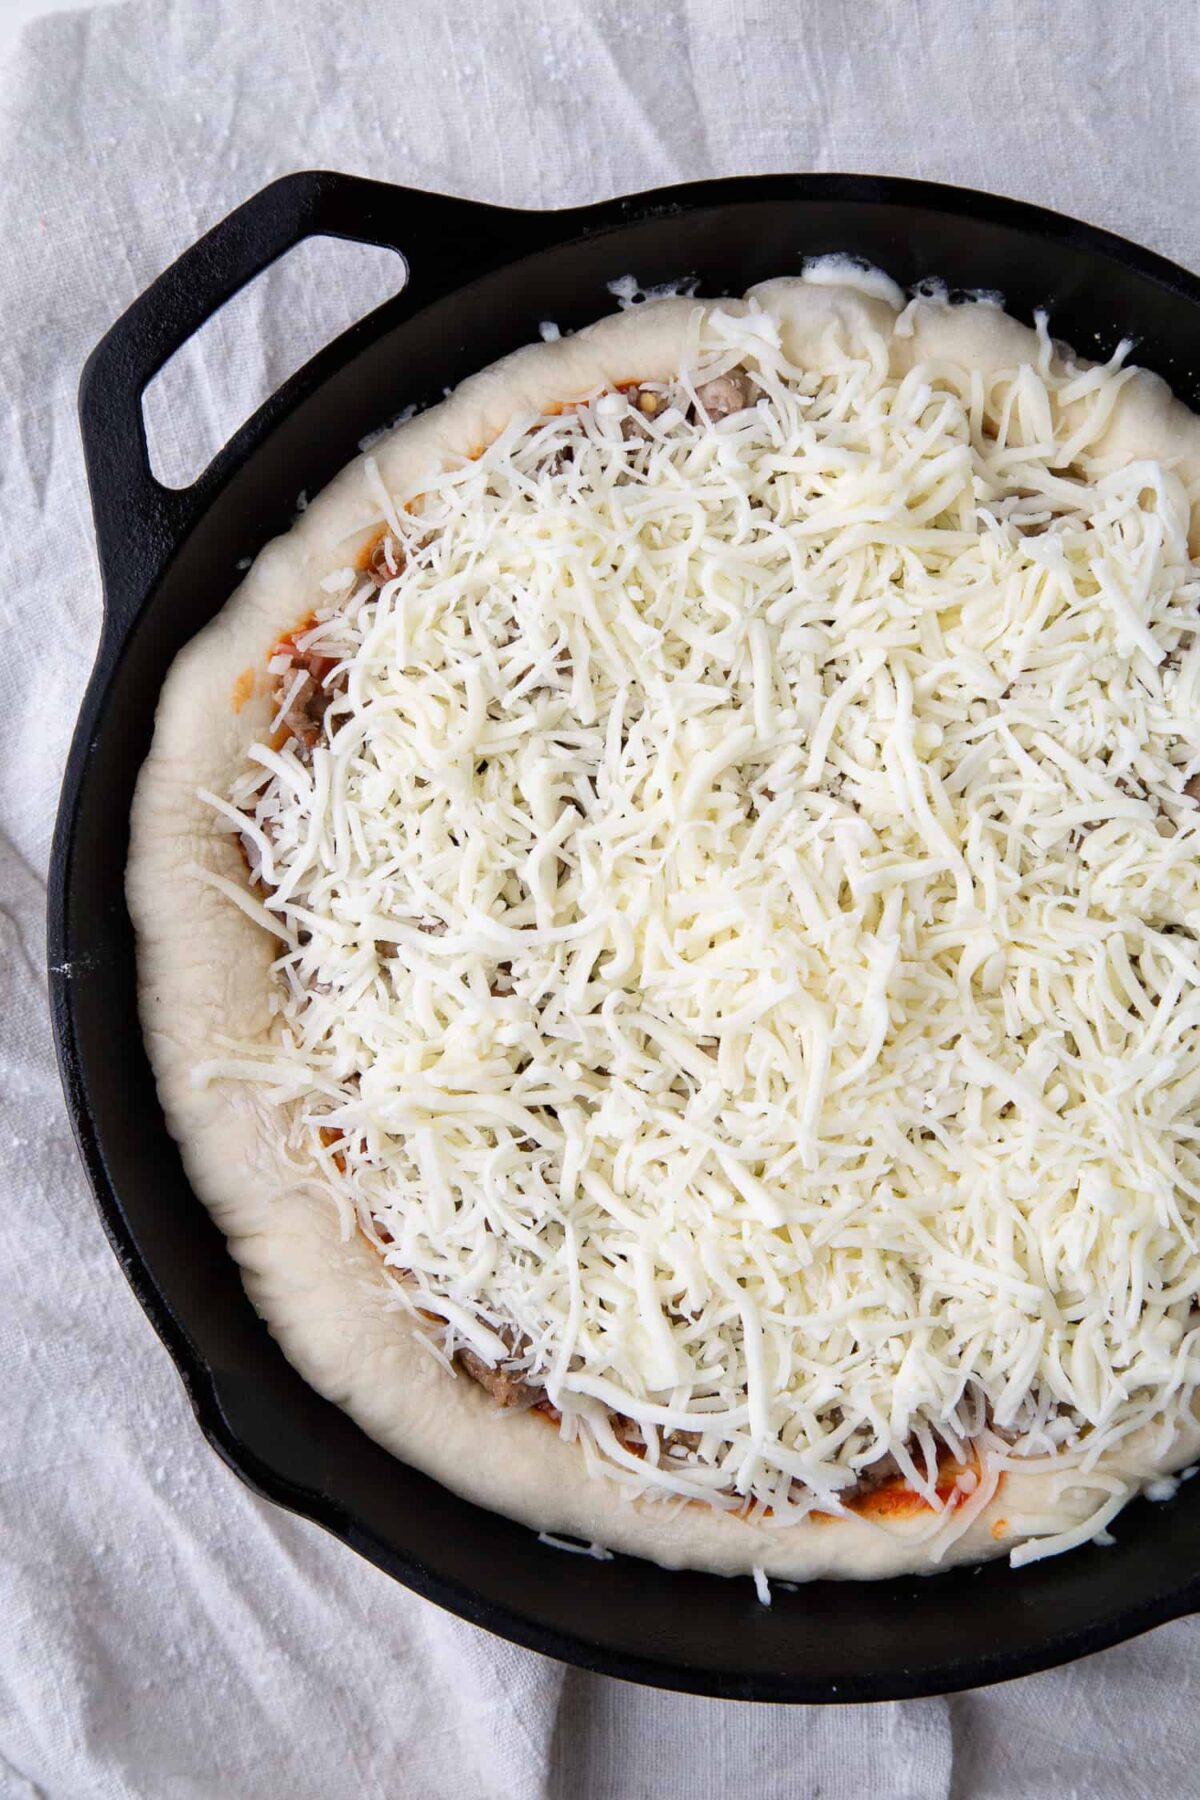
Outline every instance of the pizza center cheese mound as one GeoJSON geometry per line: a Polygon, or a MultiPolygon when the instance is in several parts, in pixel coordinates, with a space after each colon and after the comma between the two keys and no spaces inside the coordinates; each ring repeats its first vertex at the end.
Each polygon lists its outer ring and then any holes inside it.
{"type": "MultiPolygon", "coordinates": [[[[161,1078],[183,1143],[235,1115],[276,1157],[251,1227],[225,1216],[256,1159],[199,1185],[249,1266],[303,1214],[336,1221],[284,1299],[258,1264],[259,1305],[300,1344],[330,1282],[347,1352],[288,1353],[395,1449],[505,1511],[676,1561],[801,1573],[875,1573],[1009,1548],[1016,1564],[1093,1538],[1139,1486],[1195,1453],[1200,1350],[1200,811],[1200,578],[1189,552],[1191,463],[1121,442],[1120,411],[1148,404],[1145,378],[1115,360],[1092,368],[991,308],[868,296],[816,281],[773,284],[744,303],[662,302],[593,330],[632,346],[667,336],[638,367],[580,369],[582,333],[557,396],[529,382],[461,417],[457,443],[365,458],[307,554],[247,616],[254,699],[189,795],[188,887],[258,948],[253,1030],[217,1009],[161,1078]],[[405,1422],[405,1385],[491,1429],[478,1481],[405,1422]],[[357,1391],[352,1312],[390,1336],[369,1401],[357,1391]],[[504,1490],[505,1459],[533,1473],[520,1495],[504,1490]]],[[[138,883],[136,811],[130,894],[144,949],[152,936],[138,883]]]]}

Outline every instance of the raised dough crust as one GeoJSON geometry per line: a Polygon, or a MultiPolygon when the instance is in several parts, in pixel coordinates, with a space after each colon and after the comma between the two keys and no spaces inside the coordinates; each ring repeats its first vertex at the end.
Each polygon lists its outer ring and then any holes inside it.
{"type": "MultiPolygon", "coordinates": [[[[417,1342],[405,1314],[387,1308],[377,1258],[357,1234],[345,1240],[316,1166],[284,1153],[270,1108],[243,1084],[192,1085],[192,1069],[220,1052],[217,1037],[244,1039],[266,1031],[273,942],[227,900],[184,872],[197,863],[240,883],[245,875],[235,846],[196,791],[224,792],[272,715],[263,664],[270,645],[310,607],[322,577],[343,566],[380,516],[360,456],[318,495],[288,533],[267,545],[221,613],[177,656],[163,687],[150,754],[139,776],[132,813],[127,894],[137,935],[141,1018],[161,1101],[193,1187],[225,1232],[252,1301],[299,1373],[385,1447],[468,1499],[541,1529],[570,1534],[667,1565],[792,1578],[884,1576],[931,1567],[917,1521],[882,1527],[849,1516],[775,1529],[701,1507],[630,1501],[614,1483],[588,1474],[581,1454],[537,1415],[502,1413],[474,1382],[451,1378],[417,1342]],[[255,687],[239,710],[232,699],[250,668],[255,687]]],[[[523,349],[468,380],[444,403],[390,433],[371,450],[390,491],[411,489],[433,465],[488,443],[518,410],[536,411],[607,386],[674,374],[703,304],[741,310],[745,302],[666,299],[606,319],[570,338],[523,349]]],[[[890,356],[897,371],[938,356],[990,371],[1037,359],[1036,335],[992,306],[949,307],[922,301],[911,315],[912,336],[893,336],[894,307],[850,285],[813,284],[798,278],[769,282],[751,293],[778,318],[790,357],[820,367],[833,334],[890,356]]],[[[1200,501],[1200,424],[1154,376],[1141,374],[1123,389],[1103,448],[1171,462],[1200,501]]],[[[1053,1514],[1064,1529],[1090,1510],[1069,1499],[1052,1500],[1044,1475],[1007,1476],[998,1495],[945,1554],[946,1564],[1004,1552],[1014,1540],[992,1527],[1019,1514],[1053,1514]]],[[[1200,1428],[1159,1462],[1163,1470],[1192,1460],[1200,1447],[1200,1428]]],[[[1193,504],[1193,540],[1200,539],[1200,504],[1193,504]]]]}

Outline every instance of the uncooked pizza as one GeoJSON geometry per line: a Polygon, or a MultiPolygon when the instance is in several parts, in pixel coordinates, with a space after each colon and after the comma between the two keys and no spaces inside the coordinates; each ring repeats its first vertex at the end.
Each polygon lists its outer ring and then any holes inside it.
{"type": "Polygon", "coordinates": [[[376,443],[310,504],[170,670],[134,805],[128,881],[147,1045],[192,1184],[225,1232],[253,1301],[295,1367],[378,1440],[455,1491],[550,1534],[679,1566],[789,1578],[885,1575],[1004,1553],[1015,1566],[1098,1538],[1133,1494],[1161,1494],[1200,1451],[1200,503],[1200,423],[1121,351],[1096,366],[989,302],[903,295],[877,273],[819,265],[733,300],[649,299],[572,336],[524,348],[376,443]]]}

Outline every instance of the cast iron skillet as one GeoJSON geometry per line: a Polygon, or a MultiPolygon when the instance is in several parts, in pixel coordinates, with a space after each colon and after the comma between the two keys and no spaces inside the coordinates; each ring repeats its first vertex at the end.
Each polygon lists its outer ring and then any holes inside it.
{"type": "Polygon", "coordinates": [[[851,251],[910,284],[932,274],[964,289],[999,289],[1020,318],[1048,305],[1055,332],[1085,354],[1106,355],[1124,335],[1188,403],[1200,406],[1200,281],[1107,233],[1038,209],[966,190],[854,176],[777,176],[686,185],[569,212],[522,213],[321,172],[276,181],[219,224],[151,286],[98,345],[83,374],[80,407],[106,605],[99,649],[68,762],[52,857],[48,939],[53,1018],[67,1103],[104,1226],[135,1293],[175,1360],[206,1438],[251,1488],[315,1521],[411,1588],[466,1618],[540,1652],[627,1679],[716,1696],[785,1701],[873,1700],[944,1692],[1025,1674],[1105,1647],[1200,1606],[1200,1480],[1166,1504],[1137,1503],[1119,1519],[1115,1547],[1093,1547],[1013,1573],[1003,1563],[881,1583],[817,1583],[759,1606],[750,1580],[668,1572],[627,1556],[603,1563],[543,1545],[532,1532],[459,1500],[387,1454],[294,1374],[251,1309],[219,1234],[189,1187],[159,1108],[136,1017],[134,947],[122,890],[130,804],[163,677],[176,651],[214,614],[240,579],[239,563],[289,524],[300,490],[316,491],[354,455],[365,433],[537,335],[540,320],[576,328],[614,307],[606,282],[631,271],[645,286],[691,275],[712,295],[798,269],[801,255],[851,251]],[[409,265],[405,290],[327,347],[262,407],[189,490],[168,492],[151,477],[141,407],[142,389],[164,362],[231,295],[293,245],[316,234],[395,247],[409,265]]]}

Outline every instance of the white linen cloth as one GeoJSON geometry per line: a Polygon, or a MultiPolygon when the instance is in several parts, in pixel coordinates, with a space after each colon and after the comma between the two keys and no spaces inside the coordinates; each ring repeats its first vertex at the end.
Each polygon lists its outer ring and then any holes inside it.
{"type": "MultiPolygon", "coordinates": [[[[777,1709],[692,1700],[581,1675],[491,1638],[412,1596],[319,1531],[252,1497],[201,1442],[168,1359],[127,1290],[87,1198],[62,1110],[44,1011],[43,886],[61,766],[97,634],[100,597],[74,409],[79,367],[101,332],[173,257],[229,208],[282,172],[321,165],[517,205],[556,206],[697,176],[808,168],[904,173],[1012,192],[1106,225],[1200,267],[1200,77],[1195,8],[1165,0],[994,0],[993,5],[637,0],[358,0],[140,0],[48,19],[27,29],[0,92],[0,606],[6,667],[0,803],[0,1795],[338,1800],[343,1796],[518,1800],[880,1795],[885,1800],[1177,1796],[1200,1788],[1200,1711],[1194,1700],[1200,1624],[1186,1620],[1076,1667],[962,1697],[869,1708],[777,1709]]],[[[178,369],[153,410],[161,464],[176,471],[214,445],[315,344],[364,309],[366,259],[351,252],[278,271],[178,369]]]]}

